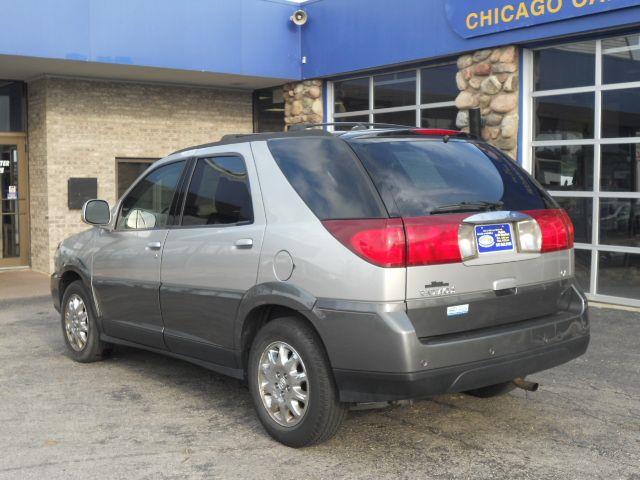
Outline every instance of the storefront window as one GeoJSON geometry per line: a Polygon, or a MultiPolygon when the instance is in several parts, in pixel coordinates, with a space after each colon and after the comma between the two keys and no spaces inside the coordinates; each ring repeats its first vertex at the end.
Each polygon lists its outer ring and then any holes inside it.
{"type": "Polygon", "coordinates": [[[634,34],[538,49],[533,52],[530,73],[534,89],[530,102],[533,130],[530,153],[533,172],[537,180],[549,190],[561,207],[566,209],[573,221],[576,233],[576,274],[580,282],[593,298],[640,306],[640,35],[634,34]]]}
{"type": "Polygon", "coordinates": [[[253,109],[254,133],[267,132],[282,132],[285,127],[285,105],[282,87],[275,87],[275,88],[256,90],[253,96],[253,109]]]}
{"type": "Polygon", "coordinates": [[[25,88],[24,83],[20,82],[4,81],[0,80],[0,132],[20,132],[25,131],[25,88]]]}
{"type": "MultiPolygon", "coordinates": [[[[443,64],[337,81],[330,83],[330,92],[332,92],[330,119],[336,122],[371,122],[431,128],[456,129],[455,121],[458,111],[455,105],[455,99],[458,93],[455,77],[457,72],[457,63],[449,62],[443,64]]],[[[336,125],[336,129],[343,130],[350,127],[336,125]]]]}
{"type": "Polygon", "coordinates": [[[142,158],[116,158],[117,191],[118,198],[122,197],[126,191],[145,170],[158,159],[142,158]]]}

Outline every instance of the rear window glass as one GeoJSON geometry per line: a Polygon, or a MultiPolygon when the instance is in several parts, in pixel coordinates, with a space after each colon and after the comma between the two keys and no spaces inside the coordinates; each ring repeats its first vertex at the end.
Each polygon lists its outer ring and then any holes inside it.
{"type": "Polygon", "coordinates": [[[388,216],[376,190],[362,165],[347,144],[338,138],[294,138],[269,140],[268,145],[280,169],[301,198],[319,219],[382,218],[388,216]]]}
{"type": "Polygon", "coordinates": [[[504,155],[487,146],[454,140],[445,143],[441,140],[370,138],[350,140],[351,145],[371,175],[386,202],[392,201],[396,205],[387,205],[389,210],[405,217],[422,216],[439,207],[467,202],[503,202],[502,210],[513,210],[543,209],[548,207],[547,195],[530,179],[527,173],[504,155]]]}

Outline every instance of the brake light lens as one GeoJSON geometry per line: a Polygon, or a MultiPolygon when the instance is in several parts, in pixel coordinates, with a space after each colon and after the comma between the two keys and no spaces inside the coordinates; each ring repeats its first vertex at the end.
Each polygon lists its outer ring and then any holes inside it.
{"type": "Polygon", "coordinates": [[[450,136],[459,135],[463,133],[463,132],[457,130],[445,129],[416,128],[409,131],[414,134],[420,135],[443,136],[450,136]]]}
{"type": "Polygon", "coordinates": [[[409,218],[405,219],[405,226],[407,241],[407,266],[435,265],[461,262],[462,258],[459,241],[459,232],[462,220],[470,215],[467,213],[409,218]]]}
{"type": "Polygon", "coordinates": [[[375,265],[388,268],[405,266],[406,252],[405,237],[402,219],[365,219],[363,220],[326,220],[322,222],[326,229],[345,246],[362,258],[375,265]]]}
{"type": "Polygon", "coordinates": [[[536,220],[540,228],[542,239],[542,243],[540,251],[544,253],[574,248],[574,228],[571,220],[566,212],[562,209],[547,209],[545,210],[536,210],[524,212],[536,220]]]}

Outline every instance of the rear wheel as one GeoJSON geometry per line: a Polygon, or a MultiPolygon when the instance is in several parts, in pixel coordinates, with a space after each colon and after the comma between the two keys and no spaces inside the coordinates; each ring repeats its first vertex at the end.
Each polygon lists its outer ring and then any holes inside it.
{"type": "Polygon", "coordinates": [[[480,388],[476,389],[469,390],[464,393],[480,398],[489,398],[503,395],[515,389],[516,388],[515,384],[511,381],[509,381],[480,388]]]}
{"type": "Polygon", "coordinates": [[[110,345],[101,341],[90,299],[81,281],[78,280],[70,284],[64,292],[61,308],[61,321],[64,340],[71,357],[78,362],[87,363],[101,360],[109,350],[110,345]]]}
{"type": "Polygon", "coordinates": [[[249,353],[248,377],[249,387],[260,421],[271,436],[283,444],[293,447],[305,447],[325,441],[334,435],[348,412],[346,406],[340,403],[328,360],[316,332],[296,317],[286,317],[272,320],[258,332],[249,353]]]}

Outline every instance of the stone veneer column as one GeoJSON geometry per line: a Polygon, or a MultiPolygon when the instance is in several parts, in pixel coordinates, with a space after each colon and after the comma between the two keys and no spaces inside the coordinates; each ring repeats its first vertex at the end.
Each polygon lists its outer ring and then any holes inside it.
{"type": "Polygon", "coordinates": [[[322,86],[322,80],[307,80],[300,82],[287,84],[283,86],[283,91],[285,103],[285,124],[288,125],[304,123],[321,123],[323,119],[322,86]]]}
{"type": "Polygon", "coordinates": [[[460,93],[456,99],[456,106],[460,111],[456,119],[457,126],[465,131],[469,129],[469,109],[480,107],[484,123],[481,137],[507,153],[514,160],[517,155],[518,119],[518,96],[519,76],[518,49],[514,45],[499,48],[482,50],[459,57],[457,62],[458,70],[456,80],[460,93]]]}

